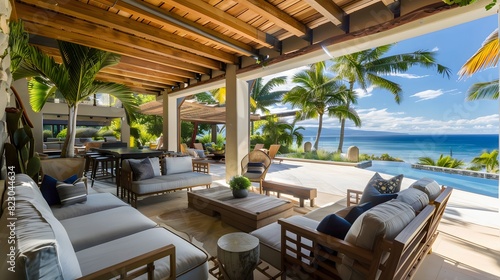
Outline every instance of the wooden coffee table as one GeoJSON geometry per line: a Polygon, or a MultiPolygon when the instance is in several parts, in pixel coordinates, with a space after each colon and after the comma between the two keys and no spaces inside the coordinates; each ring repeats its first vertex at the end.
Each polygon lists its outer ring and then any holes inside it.
{"type": "Polygon", "coordinates": [[[276,221],[280,218],[285,218],[292,215],[293,211],[293,206],[292,202],[278,198],[253,193],[249,193],[248,197],[244,198],[233,198],[231,190],[227,187],[220,186],[207,189],[196,190],[188,193],[188,203],[189,207],[197,210],[205,214],[212,216],[220,215],[222,221],[245,232],[249,232],[276,221]]]}

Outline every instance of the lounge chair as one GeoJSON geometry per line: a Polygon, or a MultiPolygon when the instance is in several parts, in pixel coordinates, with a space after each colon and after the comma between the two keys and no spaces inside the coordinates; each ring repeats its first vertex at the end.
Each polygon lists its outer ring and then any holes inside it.
{"type": "Polygon", "coordinates": [[[241,164],[242,171],[242,175],[248,178],[252,182],[259,182],[259,193],[263,194],[262,193],[262,183],[264,179],[271,164],[271,158],[264,152],[260,150],[253,150],[242,159],[241,164]]]}
{"type": "Polygon", "coordinates": [[[268,154],[272,161],[276,160],[277,162],[278,160],[281,165],[282,159],[275,159],[275,157],[280,147],[280,145],[278,144],[274,144],[269,147],[269,152],[268,154]]]}
{"type": "Polygon", "coordinates": [[[255,145],[255,146],[253,150],[259,150],[264,149],[264,144],[260,143],[256,144],[255,145]]]}

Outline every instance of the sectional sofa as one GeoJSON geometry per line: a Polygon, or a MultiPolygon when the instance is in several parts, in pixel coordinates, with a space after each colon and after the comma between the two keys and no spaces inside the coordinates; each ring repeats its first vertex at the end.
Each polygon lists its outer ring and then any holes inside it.
{"type": "Polygon", "coordinates": [[[348,190],[348,207],[334,211],[329,207],[324,207],[302,216],[293,216],[259,229],[250,233],[260,240],[261,259],[276,267],[283,273],[298,279],[334,279],[353,280],[382,279],[410,279],[429,251],[438,234],[437,229],[452,191],[452,187],[441,187],[434,181],[424,177],[412,184],[409,188],[402,191],[397,187],[394,192],[381,194],[373,188],[369,183],[363,192],[348,190]]]}
{"type": "Polygon", "coordinates": [[[107,279],[128,274],[131,278],[178,279],[208,279],[207,253],[166,229],[159,226],[135,209],[111,194],[90,192],[78,198],[86,201],[63,206],[59,205],[49,206],[36,183],[28,175],[18,174],[6,181],[6,190],[3,194],[2,214],[0,222],[0,245],[2,253],[0,257],[0,279],[107,279]]]}

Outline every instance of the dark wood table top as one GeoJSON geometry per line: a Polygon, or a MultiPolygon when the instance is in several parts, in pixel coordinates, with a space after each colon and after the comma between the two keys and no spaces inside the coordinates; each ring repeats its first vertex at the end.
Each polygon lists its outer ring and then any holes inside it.
{"type": "Polygon", "coordinates": [[[163,150],[153,150],[145,148],[141,149],[134,147],[130,147],[126,148],[97,148],[93,149],[93,150],[103,154],[109,154],[113,155],[122,159],[135,158],[157,157],[163,154],[163,150]]]}

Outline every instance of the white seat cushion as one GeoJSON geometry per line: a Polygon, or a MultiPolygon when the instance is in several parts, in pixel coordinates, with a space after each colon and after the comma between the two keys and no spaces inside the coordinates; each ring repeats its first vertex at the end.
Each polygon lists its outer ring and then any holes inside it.
{"type": "Polygon", "coordinates": [[[105,210],[128,205],[117,197],[110,193],[93,193],[88,195],[87,196],[87,201],[83,203],[79,203],[64,207],[62,207],[59,205],[55,205],[51,207],[52,212],[57,219],[62,220],[75,217],[93,213],[105,210]]]}
{"type": "MultiPolygon", "coordinates": [[[[206,270],[207,255],[201,250],[194,246],[190,243],[171,232],[163,228],[154,228],[143,231],[96,246],[85,249],[76,253],[83,275],[87,275],[94,272],[151,251],[163,246],[171,244],[175,245],[176,259],[176,272],[178,276],[191,272],[193,270],[202,269],[206,271],[198,271],[205,276],[196,279],[208,279],[208,270],[206,270]]],[[[155,262],[155,279],[164,279],[170,272],[168,257],[155,262]]]]}
{"type": "Polygon", "coordinates": [[[137,210],[129,206],[110,209],[73,218],[62,220],[61,223],[64,226],[76,252],[103,243],[148,229],[154,228],[157,224],[142,214],[137,210]]]}

